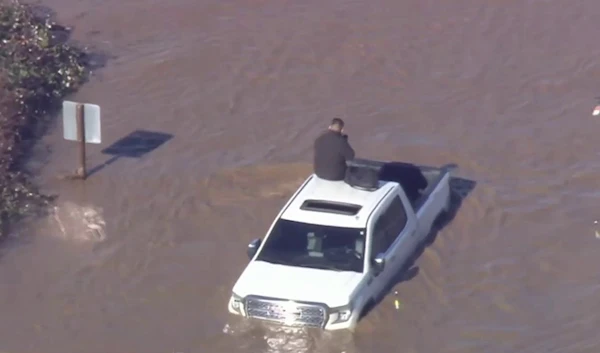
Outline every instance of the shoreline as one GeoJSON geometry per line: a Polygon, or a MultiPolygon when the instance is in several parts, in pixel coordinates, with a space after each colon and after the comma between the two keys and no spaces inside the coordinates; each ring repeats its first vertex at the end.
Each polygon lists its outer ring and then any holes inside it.
{"type": "Polygon", "coordinates": [[[55,23],[48,9],[35,5],[24,4],[17,0],[0,0],[0,197],[0,240],[9,233],[14,225],[31,217],[45,215],[56,196],[43,194],[32,181],[32,175],[24,168],[31,155],[33,147],[55,122],[64,98],[76,92],[80,86],[86,82],[90,73],[89,57],[91,53],[69,42],[70,29],[55,23]]]}

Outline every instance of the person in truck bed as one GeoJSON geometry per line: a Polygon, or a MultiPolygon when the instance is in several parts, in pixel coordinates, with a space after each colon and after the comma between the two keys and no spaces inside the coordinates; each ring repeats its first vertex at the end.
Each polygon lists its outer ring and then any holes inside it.
{"type": "Polygon", "coordinates": [[[333,181],[344,180],[346,169],[346,161],[355,158],[355,152],[348,142],[348,136],[344,134],[344,121],[339,118],[334,118],[326,131],[319,136],[315,141],[314,146],[314,155],[313,166],[315,175],[322,179],[333,181]]]}

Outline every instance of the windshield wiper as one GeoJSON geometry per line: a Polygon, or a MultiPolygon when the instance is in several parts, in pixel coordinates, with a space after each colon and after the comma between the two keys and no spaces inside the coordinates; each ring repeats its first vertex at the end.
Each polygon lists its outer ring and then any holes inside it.
{"type": "Polygon", "coordinates": [[[294,266],[310,268],[317,269],[330,270],[334,271],[339,272],[345,271],[334,266],[330,266],[323,264],[319,264],[300,262],[302,263],[295,263],[293,264],[294,266]]]}
{"type": "Polygon", "coordinates": [[[262,261],[274,264],[287,265],[289,265],[289,262],[284,261],[280,259],[276,259],[278,258],[274,256],[268,256],[262,255],[257,258],[258,261],[262,261]]]}

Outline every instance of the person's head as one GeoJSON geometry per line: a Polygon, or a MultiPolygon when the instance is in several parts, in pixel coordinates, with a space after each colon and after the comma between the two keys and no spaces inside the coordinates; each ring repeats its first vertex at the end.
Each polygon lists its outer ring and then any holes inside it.
{"type": "Polygon", "coordinates": [[[344,126],[345,125],[343,120],[339,118],[333,118],[329,126],[329,130],[330,130],[341,133],[343,132],[344,126]]]}

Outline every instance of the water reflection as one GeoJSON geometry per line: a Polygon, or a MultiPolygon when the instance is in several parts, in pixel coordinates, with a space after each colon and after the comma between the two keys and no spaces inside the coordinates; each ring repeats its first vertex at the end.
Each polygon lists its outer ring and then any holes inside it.
{"type": "Polygon", "coordinates": [[[237,340],[245,342],[253,342],[255,345],[259,343],[260,347],[253,346],[254,350],[263,353],[311,353],[326,352],[349,353],[357,352],[353,335],[350,331],[324,331],[316,329],[312,329],[296,327],[288,327],[265,323],[255,320],[240,319],[240,320],[230,320],[223,329],[223,333],[237,340]]]}

